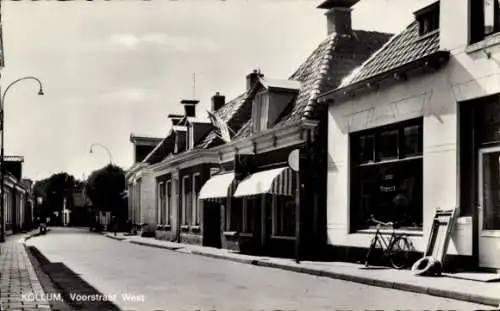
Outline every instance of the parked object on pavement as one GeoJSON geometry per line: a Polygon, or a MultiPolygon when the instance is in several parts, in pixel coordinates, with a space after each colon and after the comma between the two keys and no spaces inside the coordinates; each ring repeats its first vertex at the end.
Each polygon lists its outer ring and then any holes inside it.
{"type": "Polygon", "coordinates": [[[47,232],[47,224],[45,223],[41,223],[39,229],[40,234],[46,234],[47,232]]]}
{"type": "Polygon", "coordinates": [[[440,275],[442,271],[446,256],[449,243],[458,215],[458,207],[450,210],[443,210],[438,208],[436,210],[428,242],[426,251],[423,258],[419,259],[412,267],[412,271],[417,275],[421,276],[440,275]]]}
{"type": "Polygon", "coordinates": [[[372,240],[366,256],[365,267],[368,267],[370,262],[373,258],[373,255],[378,248],[382,251],[382,256],[388,259],[394,269],[402,269],[408,266],[409,260],[409,254],[412,248],[410,243],[404,234],[395,234],[395,226],[393,222],[383,222],[375,219],[372,214],[369,220],[370,221],[377,224],[375,235],[372,240]],[[380,231],[381,227],[387,227],[392,228],[392,232],[388,241],[380,231]]]}
{"type": "Polygon", "coordinates": [[[414,264],[411,269],[414,274],[420,276],[437,276],[441,275],[442,270],[442,266],[441,262],[435,259],[431,256],[427,256],[422,258],[416,262],[414,264]]]}

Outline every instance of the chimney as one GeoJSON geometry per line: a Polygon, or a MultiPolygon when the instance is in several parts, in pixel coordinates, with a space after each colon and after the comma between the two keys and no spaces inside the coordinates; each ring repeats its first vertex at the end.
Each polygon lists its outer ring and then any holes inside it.
{"type": "Polygon", "coordinates": [[[181,104],[184,105],[185,116],[190,117],[196,117],[196,105],[200,102],[197,100],[181,100],[181,104]]]}
{"type": "Polygon", "coordinates": [[[170,114],[169,113],[168,118],[172,120],[171,121],[173,126],[177,126],[182,119],[183,117],[183,115],[174,114],[170,114]]]}
{"type": "Polygon", "coordinates": [[[211,110],[214,111],[215,111],[222,107],[225,103],[225,96],[220,94],[219,92],[215,92],[217,93],[212,97],[211,102],[212,100],[212,105],[211,110]]]}
{"type": "Polygon", "coordinates": [[[257,69],[256,69],[251,73],[246,76],[247,91],[249,91],[255,84],[258,80],[259,78],[263,77],[263,74],[257,69]]]}
{"type": "Polygon", "coordinates": [[[329,35],[333,33],[342,34],[352,34],[352,24],[351,15],[352,7],[360,0],[326,0],[317,7],[317,8],[329,10],[324,14],[327,18],[327,34],[329,35]]]}

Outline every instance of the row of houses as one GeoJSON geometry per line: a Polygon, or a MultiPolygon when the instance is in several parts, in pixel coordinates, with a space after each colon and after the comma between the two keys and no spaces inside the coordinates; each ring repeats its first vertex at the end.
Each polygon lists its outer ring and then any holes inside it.
{"type": "Polygon", "coordinates": [[[233,249],[254,254],[291,255],[311,259],[326,257],[349,261],[362,259],[375,230],[367,220],[371,215],[380,220],[398,222],[399,230],[409,236],[417,256],[425,250],[435,209],[459,209],[459,215],[448,252],[449,262],[462,266],[500,269],[500,43],[500,1],[445,0],[435,1],[415,12],[413,21],[397,35],[351,29],[351,10],[358,0],[326,0],[318,7],[326,11],[328,34],[302,65],[286,79],[271,79],[257,69],[246,76],[246,89],[229,102],[219,92],[213,96],[209,123],[198,120],[197,100],[182,100],[184,115],[168,115],[172,123],[170,133],[164,138],[130,136],[135,148],[135,163],[127,172],[130,218],[144,235],[150,234],[157,238],[233,249]]]}
{"type": "Polygon", "coordinates": [[[34,208],[35,206],[33,198],[33,183],[31,180],[22,178],[22,165],[24,161],[24,158],[20,156],[6,156],[4,160],[5,166],[4,186],[5,194],[3,197],[4,203],[4,211],[5,233],[8,235],[32,229],[33,227],[33,218],[35,213],[34,208]]]}

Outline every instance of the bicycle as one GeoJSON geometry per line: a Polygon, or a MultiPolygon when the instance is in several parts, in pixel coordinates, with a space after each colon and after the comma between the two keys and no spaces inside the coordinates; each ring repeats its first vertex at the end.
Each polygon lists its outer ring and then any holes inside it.
{"type": "Polygon", "coordinates": [[[371,256],[378,245],[382,250],[382,256],[388,259],[394,269],[402,269],[408,266],[409,262],[409,254],[412,248],[411,244],[404,234],[395,234],[395,226],[393,222],[384,222],[376,220],[372,214],[369,220],[370,221],[377,224],[375,235],[371,241],[366,257],[365,267],[368,267],[371,257],[371,256]],[[388,241],[380,232],[381,227],[392,227],[392,232],[388,241]]]}

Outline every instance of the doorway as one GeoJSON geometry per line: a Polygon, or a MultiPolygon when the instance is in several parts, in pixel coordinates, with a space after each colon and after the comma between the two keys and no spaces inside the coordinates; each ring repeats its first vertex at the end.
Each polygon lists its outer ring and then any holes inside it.
{"type": "Polygon", "coordinates": [[[500,270],[500,241],[500,147],[483,148],[479,150],[478,159],[478,225],[478,230],[479,266],[485,268],[500,270]]]}
{"type": "Polygon", "coordinates": [[[221,248],[221,203],[212,201],[206,200],[202,203],[203,207],[203,244],[210,247],[221,248]]]}

